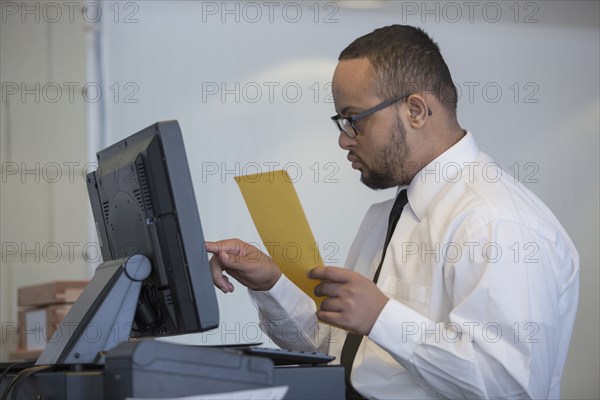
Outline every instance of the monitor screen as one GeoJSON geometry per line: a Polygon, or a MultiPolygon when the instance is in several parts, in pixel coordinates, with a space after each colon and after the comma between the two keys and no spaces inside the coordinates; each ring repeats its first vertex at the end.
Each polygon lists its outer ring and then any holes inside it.
{"type": "Polygon", "coordinates": [[[180,127],[177,121],[166,121],[154,124],[128,137],[97,153],[98,169],[87,176],[88,189],[100,245],[103,261],[115,260],[138,254],[145,255],[150,261],[153,271],[143,282],[131,333],[131,337],[162,336],[204,331],[217,327],[219,318],[217,301],[204,244],[204,239],[180,127]]]}

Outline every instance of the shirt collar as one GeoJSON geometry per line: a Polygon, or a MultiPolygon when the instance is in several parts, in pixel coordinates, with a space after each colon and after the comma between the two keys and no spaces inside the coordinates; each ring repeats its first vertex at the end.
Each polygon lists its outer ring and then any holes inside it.
{"type": "MultiPolygon", "coordinates": [[[[480,151],[471,133],[467,131],[463,138],[432,161],[423,168],[416,174],[407,188],[407,196],[411,207],[419,221],[427,214],[430,204],[436,196],[446,185],[459,180],[462,173],[462,169],[468,166],[468,163],[473,162],[479,155],[480,151]]],[[[407,187],[398,187],[398,191],[407,187]]]]}

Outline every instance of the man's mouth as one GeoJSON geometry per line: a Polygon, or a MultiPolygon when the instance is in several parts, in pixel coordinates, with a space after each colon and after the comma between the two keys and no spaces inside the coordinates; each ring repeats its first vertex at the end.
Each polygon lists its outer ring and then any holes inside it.
{"type": "Polygon", "coordinates": [[[360,167],[360,166],[364,165],[360,159],[356,156],[353,154],[349,153],[347,157],[347,158],[351,163],[353,169],[359,169],[360,167]]]}

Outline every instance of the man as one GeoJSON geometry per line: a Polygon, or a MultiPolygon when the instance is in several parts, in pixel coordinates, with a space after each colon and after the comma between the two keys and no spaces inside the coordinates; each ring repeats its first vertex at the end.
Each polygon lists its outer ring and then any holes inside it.
{"type": "Polygon", "coordinates": [[[395,25],[376,30],[356,40],[341,53],[333,78],[335,108],[338,114],[333,118],[340,130],[339,145],[346,151],[353,168],[360,171],[362,182],[374,189],[398,187],[397,199],[373,205],[366,214],[348,256],[346,268],[318,267],[312,270],[309,277],[321,280],[314,293],[325,298],[316,313],[314,302],[286,278],[268,256],[236,239],[206,244],[207,250],[217,255],[210,260],[215,285],[225,292],[234,290],[223,270],[249,288],[265,331],[282,347],[312,351],[317,350],[335,355],[347,368],[348,397],[400,398],[461,397],[490,398],[559,398],[559,384],[572,331],[578,296],[578,254],[573,244],[550,210],[532,193],[494,167],[493,161],[479,150],[471,133],[462,129],[456,118],[457,95],[448,69],[434,41],[419,28],[395,25]],[[302,332],[292,337],[284,330],[294,323],[302,332]]]}

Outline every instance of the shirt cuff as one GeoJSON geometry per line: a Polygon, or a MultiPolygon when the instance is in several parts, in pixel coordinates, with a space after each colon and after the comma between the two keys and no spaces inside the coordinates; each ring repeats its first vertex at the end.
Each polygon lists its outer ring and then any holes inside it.
{"type": "Polygon", "coordinates": [[[264,291],[256,291],[247,289],[251,299],[257,308],[266,316],[270,319],[281,319],[293,315],[296,309],[299,305],[306,304],[308,299],[316,312],[316,308],[312,299],[308,296],[290,280],[283,274],[270,290],[264,291]]]}
{"type": "Polygon", "coordinates": [[[402,360],[410,360],[418,344],[422,343],[423,339],[422,335],[429,327],[433,327],[435,323],[409,307],[398,301],[393,299],[389,299],[378,317],[369,334],[368,338],[387,351],[393,356],[402,360]]]}

